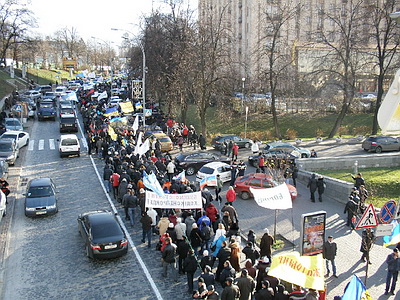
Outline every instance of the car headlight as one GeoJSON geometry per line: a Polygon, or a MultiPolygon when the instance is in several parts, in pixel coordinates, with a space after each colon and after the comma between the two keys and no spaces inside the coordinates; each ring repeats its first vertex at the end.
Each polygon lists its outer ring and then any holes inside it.
{"type": "Polygon", "coordinates": [[[56,208],[56,204],[52,205],[47,206],[47,209],[55,209],[56,208]]]}
{"type": "Polygon", "coordinates": [[[25,210],[28,211],[34,211],[37,209],[35,208],[30,208],[26,207],[25,210]]]}
{"type": "Polygon", "coordinates": [[[9,156],[8,155],[7,160],[10,160],[14,158],[14,154],[13,154],[9,156]]]}

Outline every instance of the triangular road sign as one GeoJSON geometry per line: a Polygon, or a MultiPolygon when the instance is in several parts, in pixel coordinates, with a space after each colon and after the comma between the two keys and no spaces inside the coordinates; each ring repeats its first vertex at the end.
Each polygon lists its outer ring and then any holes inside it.
{"type": "Polygon", "coordinates": [[[357,224],[356,229],[368,228],[375,227],[378,225],[378,221],[377,216],[375,212],[375,210],[372,204],[369,204],[368,208],[365,211],[363,215],[357,224]]]}

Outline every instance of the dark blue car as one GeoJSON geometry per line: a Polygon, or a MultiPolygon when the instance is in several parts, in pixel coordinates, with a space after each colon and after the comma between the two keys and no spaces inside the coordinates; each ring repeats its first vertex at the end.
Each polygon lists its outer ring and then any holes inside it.
{"type": "Polygon", "coordinates": [[[50,119],[55,120],[56,118],[56,110],[54,106],[53,101],[40,101],[38,104],[37,114],[38,120],[50,119]]]}

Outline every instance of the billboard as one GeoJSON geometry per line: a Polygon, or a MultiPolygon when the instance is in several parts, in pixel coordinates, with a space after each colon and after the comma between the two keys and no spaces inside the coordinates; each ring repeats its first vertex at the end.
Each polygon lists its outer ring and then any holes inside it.
{"type": "Polygon", "coordinates": [[[320,211],[304,214],[302,214],[301,223],[300,244],[301,255],[315,255],[323,252],[323,246],[325,239],[326,217],[326,211],[320,211]]]}

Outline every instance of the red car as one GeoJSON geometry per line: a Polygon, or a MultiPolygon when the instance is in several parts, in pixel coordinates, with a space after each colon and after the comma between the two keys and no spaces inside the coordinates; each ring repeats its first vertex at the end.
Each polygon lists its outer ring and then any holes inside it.
{"type": "MultiPolygon", "coordinates": [[[[250,193],[250,187],[255,188],[269,188],[274,187],[279,185],[279,183],[275,181],[271,175],[262,173],[251,173],[244,176],[238,177],[235,181],[234,190],[244,201],[254,196],[250,193]]],[[[294,200],[297,196],[297,190],[293,185],[287,184],[292,200],[294,200]]]]}

